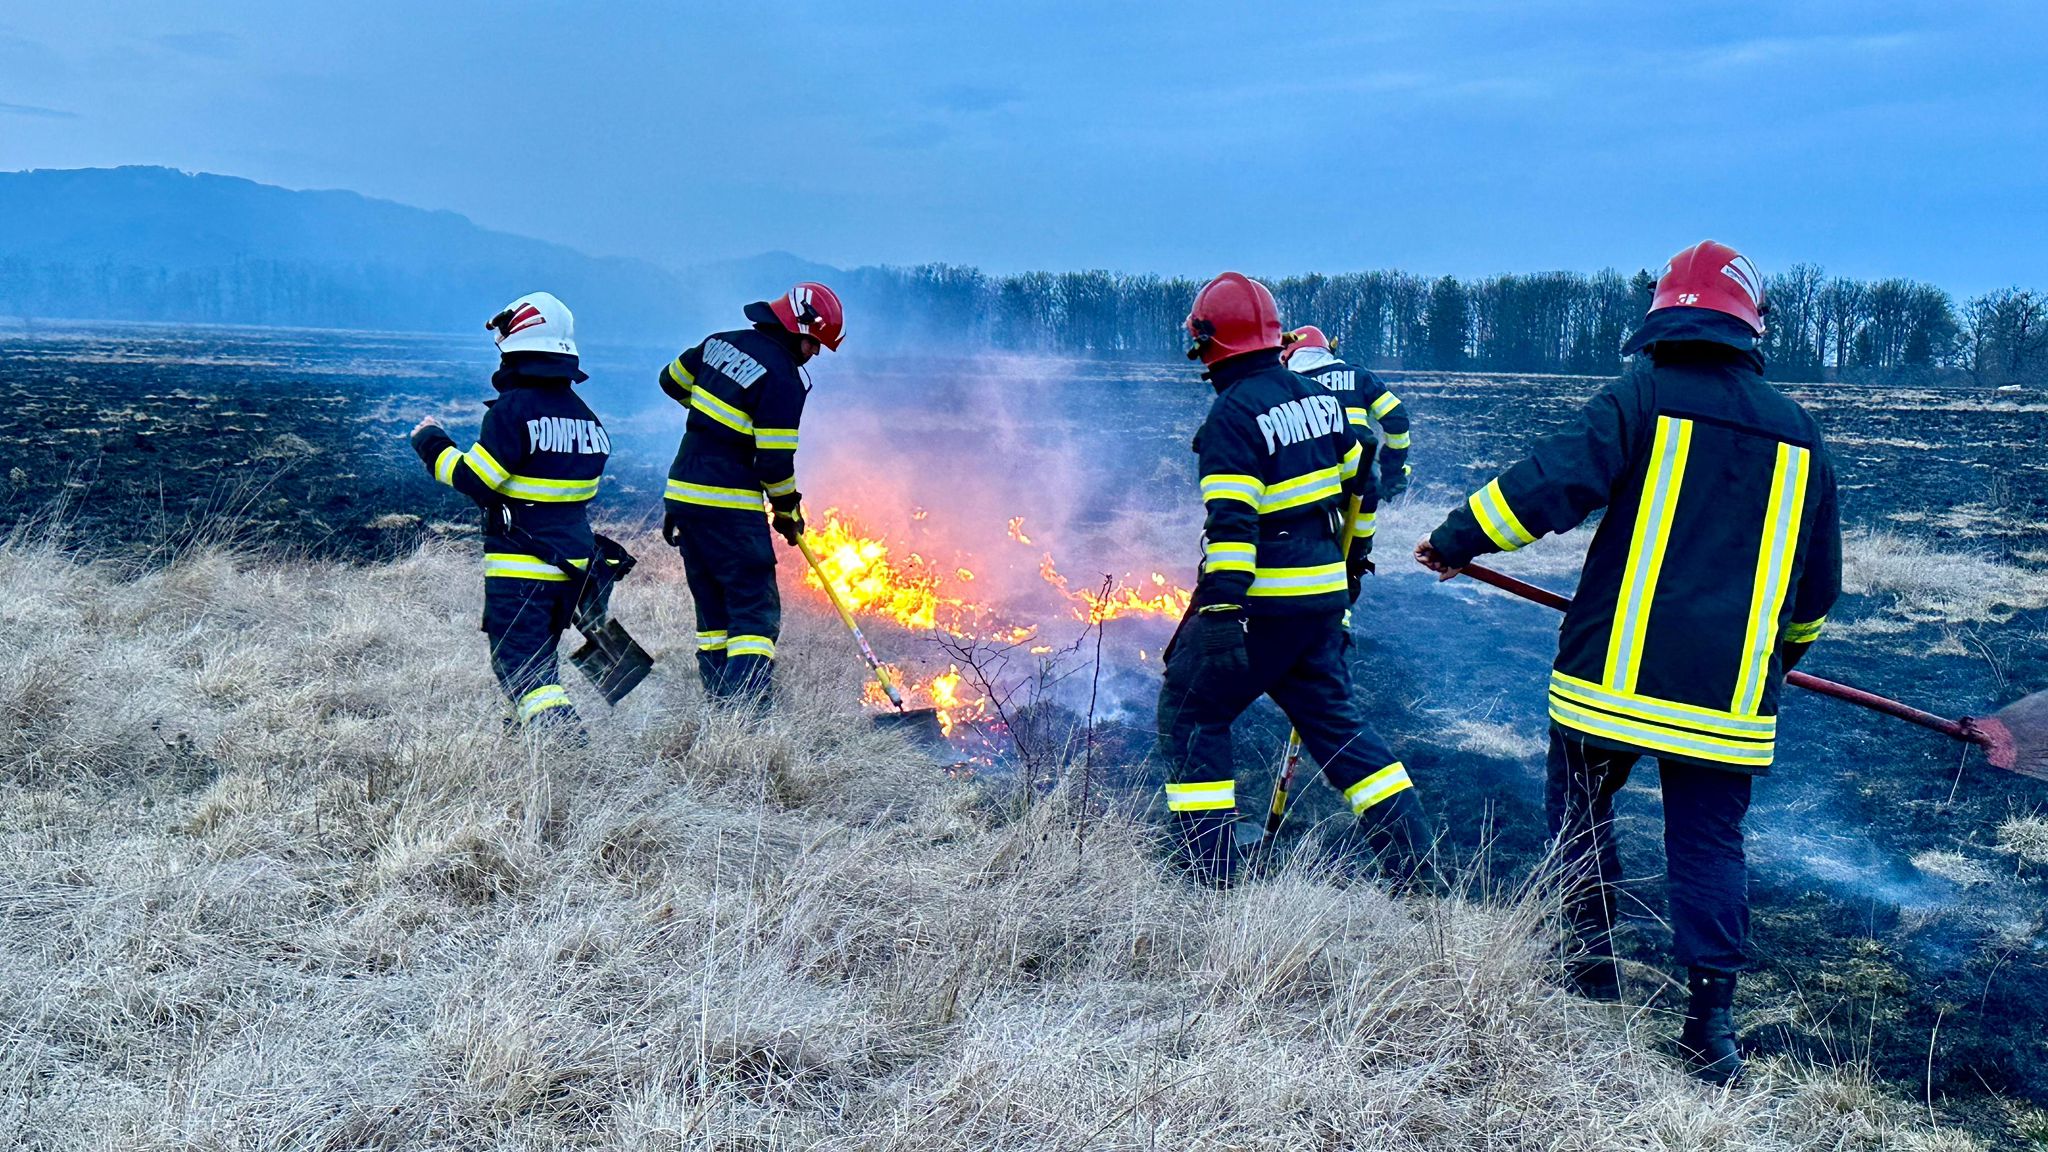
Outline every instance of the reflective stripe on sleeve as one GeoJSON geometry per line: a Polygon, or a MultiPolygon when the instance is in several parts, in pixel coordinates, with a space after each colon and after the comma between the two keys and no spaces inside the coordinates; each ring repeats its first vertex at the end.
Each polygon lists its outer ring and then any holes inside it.
{"type": "Polygon", "coordinates": [[[445,485],[453,486],[455,468],[463,459],[463,453],[451,444],[439,453],[434,464],[433,473],[436,480],[445,485]]]}
{"type": "Polygon", "coordinates": [[[1205,502],[1222,499],[1237,500],[1258,509],[1265,487],[1257,478],[1248,475],[1220,473],[1201,477],[1200,482],[1201,498],[1205,502]]]}
{"type": "Polygon", "coordinates": [[[666,484],[665,499],[679,503],[758,512],[763,510],[763,500],[761,491],[701,485],[670,479],[666,484]]]}
{"type": "Polygon", "coordinates": [[[1414,786],[1402,762],[1396,762],[1372,774],[1345,790],[1344,797],[1357,815],[1379,803],[1414,786]]]}
{"type": "Polygon", "coordinates": [[[1207,572],[1233,571],[1254,572],[1257,546],[1252,543],[1217,541],[1205,541],[1202,571],[1207,572]]]}
{"type": "Polygon", "coordinates": [[[1469,497],[1468,505],[1479,525],[1493,543],[1504,551],[1514,551],[1534,542],[1535,537],[1525,529],[1508,504],[1501,489],[1499,480],[1495,479],[1482,489],[1469,497]]]}
{"type": "Polygon", "coordinates": [[[1386,392],[1373,401],[1370,411],[1373,417],[1377,419],[1382,419],[1395,408],[1400,406],[1401,402],[1397,396],[1390,392],[1386,392]]]}
{"type": "Polygon", "coordinates": [[[765,491],[771,496],[777,497],[789,495],[796,491],[797,485],[794,474],[786,479],[770,483],[765,486],[765,491]]]}
{"type": "Polygon", "coordinates": [[[511,475],[480,442],[471,448],[464,458],[474,473],[490,488],[497,491],[511,475]]]}
{"type": "Polygon", "coordinates": [[[1348,424],[1355,426],[1365,427],[1370,425],[1370,414],[1367,408],[1361,407],[1348,407],[1346,411],[1348,424]]]}
{"type": "Polygon", "coordinates": [[[1362,445],[1354,441],[1349,447],[1344,456],[1340,468],[1340,477],[1347,480],[1357,475],[1363,458],[1363,449],[1362,445]]]}
{"type": "Polygon", "coordinates": [[[798,429],[780,429],[756,428],[753,433],[757,450],[785,450],[794,451],[798,448],[799,433],[798,429]]]}
{"type": "Polygon", "coordinates": [[[1412,434],[1407,432],[1388,433],[1384,436],[1383,443],[1384,447],[1391,449],[1407,449],[1411,447],[1412,434]]]}
{"type": "Polygon", "coordinates": [[[1796,622],[1788,626],[1784,635],[1785,643],[1808,644],[1815,642],[1822,634],[1826,623],[1826,617],[1824,616],[1814,621],[1802,623],[1796,622]]]}
{"type": "Polygon", "coordinates": [[[692,390],[694,384],[694,376],[685,365],[682,357],[678,356],[668,365],[666,370],[671,381],[686,391],[692,390]]]}
{"type": "Polygon", "coordinates": [[[1234,778],[1220,781],[1205,782],[1167,783],[1165,788],[1169,811],[1180,812],[1228,810],[1235,809],[1234,778]]]}
{"type": "Polygon", "coordinates": [[[1361,511],[1353,519],[1352,530],[1354,539],[1373,537],[1376,533],[1377,513],[1361,511]]]}

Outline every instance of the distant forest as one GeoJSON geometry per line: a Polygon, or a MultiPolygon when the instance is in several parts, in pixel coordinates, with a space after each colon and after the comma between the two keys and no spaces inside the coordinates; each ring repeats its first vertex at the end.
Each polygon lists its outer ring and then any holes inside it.
{"type": "MultiPolygon", "coordinates": [[[[1564,271],[1463,280],[1382,271],[1269,279],[1288,324],[1315,324],[1336,339],[1346,357],[1376,368],[1611,375],[1619,370],[1619,350],[1647,308],[1655,281],[1647,270],[1628,277],[1611,270],[1589,275],[1564,271]]],[[[1959,305],[1940,288],[1902,279],[1864,281],[1828,276],[1818,266],[1798,264],[1768,280],[1767,353],[1775,378],[1900,382],[1964,376],[1981,384],[2048,383],[2048,295],[2016,289],[1988,293],[1959,305]]],[[[850,275],[851,295],[889,327],[892,342],[948,341],[1017,350],[1171,356],[1181,352],[1181,321],[1201,282],[1096,271],[989,276],[966,266],[928,265],[911,268],[863,268],[850,275]]]]}

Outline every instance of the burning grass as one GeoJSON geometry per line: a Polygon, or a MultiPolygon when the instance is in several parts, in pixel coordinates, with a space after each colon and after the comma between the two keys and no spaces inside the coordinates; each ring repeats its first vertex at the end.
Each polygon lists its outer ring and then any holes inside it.
{"type": "Polygon", "coordinates": [[[618,608],[664,663],[624,708],[593,718],[593,748],[538,750],[504,734],[477,631],[475,558],[434,549],[395,564],[358,568],[191,553],[158,571],[131,575],[19,546],[0,551],[0,617],[14,641],[0,657],[0,1085],[0,1142],[22,1148],[995,1149],[1571,1147],[1580,1150],[1969,1148],[1968,1141],[1928,1132],[1857,1076],[1767,1061],[1744,1091],[1706,1092],[1654,1051],[1663,1022],[1584,1006],[1552,991],[1542,906],[1389,900],[1369,888],[1337,889],[1301,871],[1222,895],[1188,889],[1158,866],[1142,827],[1113,813],[1094,820],[1082,851],[1060,795],[1021,808],[991,784],[951,785],[894,738],[862,723],[837,621],[794,610],[783,642],[783,708],[764,723],[706,711],[688,675],[689,607],[674,560],[652,545],[618,608]]]}

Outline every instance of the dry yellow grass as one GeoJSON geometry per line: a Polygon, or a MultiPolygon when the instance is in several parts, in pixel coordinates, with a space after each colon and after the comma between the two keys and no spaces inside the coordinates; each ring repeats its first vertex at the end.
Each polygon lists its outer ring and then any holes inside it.
{"type": "Polygon", "coordinates": [[[1844,588],[1854,594],[1890,598],[1880,616],[1904,623],[1999,623],[2010,619],[2016,612],[2048,607],[2048,571],[2006,563],[1973,552],[1941,552],[1913,537],[1879,531],[1855,530],[1844,534],[1844,588]]]}
{"type": "Polygon", "coordinates": [[[198,553],[138,576],[15,545],[0,556],[0,1022],[0,1145],[38,1149],[1244,1149],[1844,1149],[1968,1147],[1925,1131],[1856,1076],[1768,1063],[1748,1089],[1717,1094],[1691,1084],[1654,1050],[1663,1023],[1578,1003],[1550,989],[1542,908],[1391,899],[1297,872],[1221,895],[1189,889],[1159,867],[1141,826],[1110,815],[1078,851],[1057,797],[1021,814],[991,787],[956,786],[849,710],[858,671],[831,621],[797,614],[785,645],[786,708],[764,725],[706,713],[688,682],[689,609],[674,565],[646,542],[650,563],[621,595],[620,614],[669,660],[623,709],[595,720],[589,751],[539,749],[503,735],[478,633],[476,560],[440,550],[366,569],[198,553]]]}

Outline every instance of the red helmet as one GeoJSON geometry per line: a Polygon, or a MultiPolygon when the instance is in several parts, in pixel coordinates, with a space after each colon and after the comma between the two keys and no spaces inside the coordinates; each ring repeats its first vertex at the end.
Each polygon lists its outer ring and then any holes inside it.
{"type": "Polygon", "coordinates": [[[1281,345],[1281,328],[1276,301],[1266,286],[1235,272],[1224,272],[1199,292],[1185,323],[1190,339],[1187,357],[1211,365],[1229,357],[1264,349],[1278,349],[1281,345]]]}
{"type": "Polygon", "coordinates": [[[771,302],[770,309],[785,328],[794,334],[810,336],[827,348],[836,351],[843,338],[844,317],[842,303],[830,288],[818,282],[803,282],[796,285],[785,295],[771,302]]]}
{"type": "Polygon", "coordinates": [[[1305,326],[1286,333],[1282,338],[1283,361],[1290,359],[1295,352],[1307,348],[1320,348],[1329,350],[1333,347],[1323,332],[1316,326],[1305,326]]]}
{"type": "Polygon", "coordinates": [[[1765,308],[1763,281],[1749,259],[1725,245],[1708,239],[1673,256],[1661,271],[1649,312],[1678,307],[1695,307],[1713,310],[1739,318],[1760,336],[1764,330],[1762,318],[1765,308]]]}

